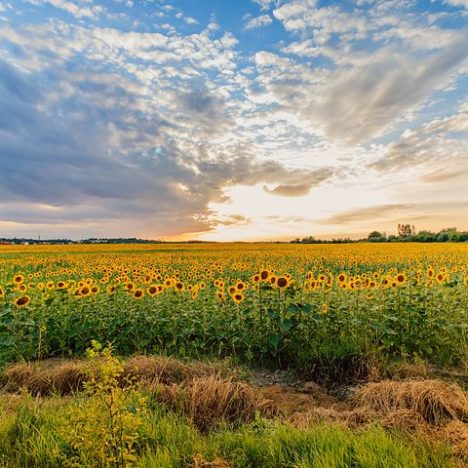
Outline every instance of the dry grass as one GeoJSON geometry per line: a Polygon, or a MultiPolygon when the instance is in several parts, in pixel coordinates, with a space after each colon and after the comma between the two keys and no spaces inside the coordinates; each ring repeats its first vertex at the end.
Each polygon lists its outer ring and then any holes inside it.
{"type": "MultiPolygon", "coordinates": [[[[232,373],[225,365],[196,362],[187,363],[173,358],[137,356],[130,359],[124,363],[124,371],[121,377],[122,385],[129,381],[140,382],[155,393],[158,401],[190,418],[202,431],[220,421],[235,423],[247,422],[253,420],[257,411],[264,416],[272,416],[279,413],[268,400],[257,394],[251,385],[233,380],[232,373]]],[[[81,390],[84,382],[88,379],[93,370],[93,364],[89,361],[48,360],[36,363],[21,363],[9,366],[1,377],[3,391],[13,393],[25,389],[35,396],[47,396],[53,393],[63,395],[81,390]]]]}
{"type": "Polygon", "coordinates": [[[236,382],[229,378],[211,375],[206,377],[198,377],[182,384],[158,385],[154,388],[154,393],[158,402],[164,404],[173,410],[183,414],[189,418],[200,430],[205,431],[212,426],[220,422],[241,423],[252,421],[257,412],[264,416],[269,417],[276,415],[278,411],[270,401],[263,398],[256,393],[255,389],[246,383],[236,382]]]}
{"type": "Polygon", "coordinates": [[[450,442],[454,455],[460,458],[468,467],[468,424],[464,423],[461,421],[451,421],[444,429],[442,436],[443,437],[450,442]]]}
{"type": "Polygon", "coordinates": [[[192,467],[195,468],[230,468],[230,465],[224,460],[220,458],[216,458],[212,461],[207,461],[202,455],[198,455],[194,457],[192,467]]]}
{"type": "Polygon", "coordinates": [[[136,356],[127,360],[124,364],[124,377],[129,377],[141,381],[149,383],[158,382],[167,385],[175,383],[180,383],[198,377],[204,377],[212,375],[234,376],[234,370],[229,368],[221,363],[208,363],[196,361],[185,362],[171,357],[157,356],[136,356]]]}
{"type": "Polygon", "coordinates": [[[430,431],[430,426],[420,413],[412,409],[397,409],[387,414],[383,417],[377,417],[376,419],[383,427],[391,429],[396,429],[400,431],[412,433],[417,432],[422,432],[426,433],[430,431]]]}
{"type": "MultiPolygon", "coordinates": [[[[93,368],[90,361],[80,360],[47,360],[33,363],[19,363],[8,366],[0,377],[0,385],[5,392],[17,392],[24,388],[34,395],[46,396],[53,393],[63,395],[82,390],[84,382],[88,380],[93,368]]],[[[122,376],[122,382],[127,382],[129,377],[133,381],[149,384],[159,382],[168,385],[174,383],[178,383],[198,377],[208,376],[213,374],[226,376],[233,372],[221,364],[194,362],[187,363],[173,358],[158,356],[135,356],[124,363],[124,372],[122,376]]]]}
{"type": "Polygon", "coordinates": [[[341,425],[348,428],[353,429],[367,425],[371,423],[375,420],[375,412],[369,410],[364,408],[350,409],[327,407],[317,407],[309,409],[307,412],[297,413],[288,419],[294,426],[303,429],[308,429],[322,423],[331,423],[341,425]]]}
{"type": "Polygon", "coordinates": [[[84,363],[80,361],[60,360],[49,360],[36,363],[19,363],[7,367],[0,378],[1,383],[4,391],[11,392],[17,392],[24,388],[34,395],[48,395],[52,393],[56,393],[62,395],[68,394],[81,388],[84,381],[88,379],[87,368],[84,363]]]}
{"type": "Polygon", "coordinates": [[[400,410],[411,410],[417,413],[428,423],[438,425],[450,420],[466,420],[468,416],[468,402],[467,395],[457,384],[448,384],[439,380],[409,380],[407,381],[384,381],[365,385],[357,390],[354,396],[355,405],[359,407],[367,407],[382,415],[388,415],[400,410]]]}

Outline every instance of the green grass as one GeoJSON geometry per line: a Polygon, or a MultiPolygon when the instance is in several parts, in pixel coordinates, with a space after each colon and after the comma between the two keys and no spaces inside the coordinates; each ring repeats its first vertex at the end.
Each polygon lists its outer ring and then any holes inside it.
{"type": "MultiPolygon", "coordinates": [[[[301,430],[277,421],[257,420],[236,430],[226,426],[218,428],[207,434],[201,434],[186,419],[157,406],[142,413],[142,424],[137,427],[138,437],[135,444],[135,466],[146,467],[170,468],[192,466],[195,456],[210,461],[220,458],[233,467],[246,468],[312,467],[317,468],[350,467],[397,467],[408,468],[453,466],[446,448],[430,446],[423,440],[412,440],[401,434],[389,432],[379,427],[372,427],[355,432],[338,426],[317,426],[308,430],[301,430]]],[[[24,395],[18,398],[20,402],[1,400],[0,409],[3,416],[0,421],[0,466],[11,467],[116,466],[110,459],[105,463],[90,455],[90,450],[74,448],[67,438],[70,419],[84,409],[91,426],[97,428],[92,443],[96,448],[101,443],[99,429],[100,413],[95,411],[94,397],[82,395],[66,398],[35,399],[24,395]]]]}

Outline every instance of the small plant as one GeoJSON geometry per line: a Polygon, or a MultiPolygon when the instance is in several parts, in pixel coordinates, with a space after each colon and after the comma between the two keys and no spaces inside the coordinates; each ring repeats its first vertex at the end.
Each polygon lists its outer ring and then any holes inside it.
{"type": "Polygon", "coordinates": [[[92,340],[92,346],[87,351],[87,356],[89,360],[89,380],[84,383],[84,397],[80,402],[76,411],[68,423],[64,426],[63,436],[75,453],[75,460],[79,466],[84,462],[109,467],[130,467],[136,459],[136,445],[146,412],[146,398],[139,391],[134,381],[130,378],[123,378],[124,368],[122,362],[114,356],[111,344],[104,348],[97,342],[92,340]]]}

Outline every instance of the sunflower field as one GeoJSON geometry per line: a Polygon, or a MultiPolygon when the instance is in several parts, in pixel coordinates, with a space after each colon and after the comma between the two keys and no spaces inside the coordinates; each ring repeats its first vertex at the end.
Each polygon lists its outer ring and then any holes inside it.
{"type": "Polygon", "coordinates": [[[93,339],[111,344],[118,354],[151,353],[175,355],[181,357],[230,357],[242,363],[295,368],[304,372],[338,374],[350,369],[363,373],[370,363],[384,365],[400,360],[421,360],[440,366],[466,364],[468,353],[468,245],[460,244],[410,244],[291,245],[283,244],[173,244],[135,245],[0,246],[0,362],[82,355],[93,339]]]}

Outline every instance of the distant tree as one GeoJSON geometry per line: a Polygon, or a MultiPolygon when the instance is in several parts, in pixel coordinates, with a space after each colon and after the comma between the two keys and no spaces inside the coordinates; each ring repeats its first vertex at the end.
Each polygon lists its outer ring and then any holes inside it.
{"type": "Polygon", "coordinates": [[[450,237],[448,232],[442,231],[437,235],[437,242],[448,242],[450,237]]]}
{"type": "Polygon", "coordinates": [[[384,242],[387,240],[386,235],[385,233],[382,233],[378,231],[373,231],[368,235],[367,240],[370,242],[384,242]]]}
{"type": "Polygon", "coordinates": [[[398,224],[398,235],[401,237],[408,237],[414,234],[415,234],[415,229],[414,225],[406,224],[398,224]]]}
{"type": "Polygon", "coordinates": [[[416,242],[436,242],[437,240],[437,234],[431,231],[427,230],[422,230],[417,233],[417,234],[413,236],[412,240],[416,242]]]}

